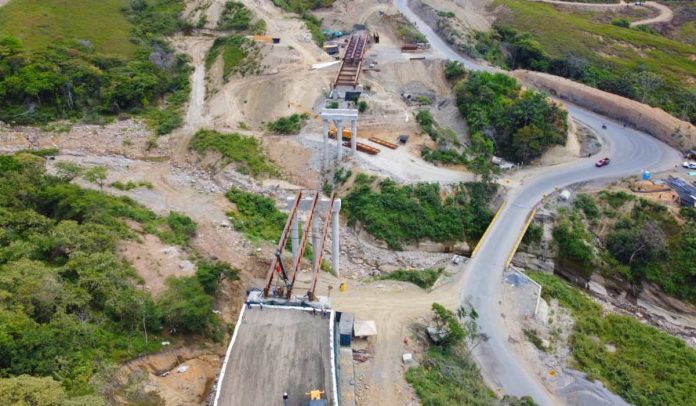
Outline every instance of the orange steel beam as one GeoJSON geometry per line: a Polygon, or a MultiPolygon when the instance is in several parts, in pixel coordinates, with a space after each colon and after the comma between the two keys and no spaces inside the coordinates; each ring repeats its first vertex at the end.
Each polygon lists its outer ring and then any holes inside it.
{"type": "Polygon", "coordinates": [[[337,193],[333,192],[331,198],[328,209],[326,213],[325,221],[322,233],[322,238],[317,253],[317,247],[314,247],[315,251],[315,259],[313,267],[312,279],[308,293],[310,300],[315,300],[315,291],[318,278],[319,270],[321,267],[321,262],[323,257],[324,247],[327,238],[329,226],[331,222],[332,210],[336,194],[337,193]]]}
{"type": "MultiPolygon", "coordinates": [[[[300,190],[297,194],[289,216],[286,222],[285,227],[280,237],[277,249],[281,254],[285,247],[288,233],[296,217],[296,214],[299,207],[302,196],[302,192],[300,190]]],[[[268,297],[273,280],[278,260],[275,254],[266,277],[268,282],[264,290],[264,297],[268,297]]],[[[301,257],[301,253],[297,255],[301,257]]]]}
{"type": "Polygon", "coordinates": [[[305,246],[308,238],[310,234],[313,218],[320,194],[318,191],[315,196],[310,209],[306,227],[303,234],[302,239],[298,252],[297,256],[294,260],[292,268],[292,273],[290,285],[287,290],[286,296],[287,300],[291,298],[291,294],[294,287],[296,276],[298,272],[302,259],[304,252],[305,246]]]}

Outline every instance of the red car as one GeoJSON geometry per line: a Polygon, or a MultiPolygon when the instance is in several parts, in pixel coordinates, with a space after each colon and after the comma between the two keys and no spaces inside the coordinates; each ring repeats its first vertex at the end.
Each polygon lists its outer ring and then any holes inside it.
{"type": "Polygon", "coordinates": [[[596,162],[595,166],[598,167],[602,167],[608,165],[610,162],[610,158],[606,157],[596,162]]]}

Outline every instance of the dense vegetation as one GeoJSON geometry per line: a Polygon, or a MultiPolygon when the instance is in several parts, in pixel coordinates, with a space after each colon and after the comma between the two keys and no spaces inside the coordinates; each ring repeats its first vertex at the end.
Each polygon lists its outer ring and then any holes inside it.
{"type": "Polygon", "coordinates": [[[275,164],[266,157],[259,142],[256,138],[249,136],[244,136],[235,133],[229,134],[225,134],[212,130],[199,130],[194,136],[191,141],[189,147],[194,150],[200,153],[211,151],[220,153],[224,162],[234,164],[236,169],[242,173],[254,176],[275,175],[279,173],[275,164]]]}
{"type": "Polygon", "coordinates": [[[696,123],[696,87],[692,84],[696,74],[691,58],[696,52],[694,42],[682,42],[659,35],[653,30],[646,28],[635,29],[592,20],[587,13],[560,11],[551,5],[537,4],[516,0],[498,0],[498,4],[505,6],[509,11],[499,18],[494,33],[479,35],[478,53],[510,68],[523,68],[547,72],[576,80],[591,86],[659,107],[682,119],[696,123]]]}
{"type": "Polygon", "coordinates": [[[432,287],[440,276],[444,273],[444,268],[439,268],[433,269],[427,268],[429,269],[411,270],[399,269],[382,276],[379,278],[385,280],[396,280],[412,283],[423,289],[426,289],[432,287]]]}
{"type": "Polygon", "coordinates": [[[604,274],[627,282],[635,294],[639,291],[642,281],[648,281],[661,287],[666,293],[696,304],[696,276],[693,265],[696,261],[696,220],[688,215],[690,210],[684,210],[683,221],[677,221],[665,206],[642,199],[638,199],[624,191],[611,191],[603,190],[595,196],[580,194],[575,201],[573,210],[561,212],[554,227],[553,236],[559,248],[559,257],[562,266],[581,271],[587,276],[595,269],[600,269],[604,274]]]}
{"type": "Polygon", "coordinates": [[[277,241],[281,234],[288,215],[278,210],[273,200],[263,196],[233,188],[227,192],[226,197],[235,205],[235,209],[228,214],[235,229],[243,233],[249,240],[256,241],[262,240],[271,241],[277,241]]]}
{"type": "Polygon", "coordinates": [[[296,113],[289,116],[285,117],[278,118],[277,120],[268,123],[268,128],[271,132],[279,134],[298,134],[305,123],[308,118],[309,120],[309,115],[305,113],[300,114],[296,113]]]}
{"type": "Polygon", "coordinates": [[[272,0],[275,5],[285,11],[298,14],[305,23],[306,27],[310,32],[314,41],[318,46],[322,46],[325,39],[321,29],[321,25],[322,21],[312,15],[310,11],[320,8],[332,6],[335,0],[272,0]]]}
{"type": "Polygon", "coordinates": [[[532,91],[522,91],[516,79],[500,73],[493,74],[486,72],[469,72],[466,78],[459,81],[454,88],[459,109],[466,119],[472,134],[479,133],[494,140],[497,153],[510,161],[526,163],[538,157],[551,146],[565,144],[567,129],[567,113],[556,104],[547,99],[546,95],[532,91]]]}
{"type": "Polygon", "coordinates": [[[599,379],[612,391],[621,396],[631,404],[637,405],[694,404],[696,400],[696,352],[680,340],[629,317],[614,314],[604,315],[600,306],[588,298],[577,289],[555,276],[531,271],[529,275],[543,286],[542,295],[546,300],[553,298],[558,300],[560,305],[570,309],[575,319],[574,331],[570,341],[573,356],[578,368],[587,373],[590,378],[599,379]],[[614,346],[616,350],[607,350],[608,345],[614,346]]]}
{"type": "MultiPolygon", "coordinates": [[[[27,48],[14,34],[33,42],[34,37],[22,35],[23,30],[9,31],[18,22],[26,22],[27,16],[13,16],[19,20],[3,30],[4,36],[0,36],[0,120],[15,124],[43,123],[59,119],[85,119],[92,122],[102,122],[104,118],[122,114],[143,114],[159,134],[167,133],[181,124],[179,110],[186,100],[189,92],[188,76],[189,70],[185,59],[172,51],[162,37],[182,28],[178,18],[182,6],[179,0],[133,0],[122,11],[96,6],[93,11],[100,14],[89,24],[101,24],[90,32],[78,30],[74,33],[60,31],[61,24],[49,24],[58,38],[67,33],[67,38],[45,42],[45,46],[27,48]],[[130,21],[131,37],[118,37],[124,33],[111,31],[108,27],[123,20],[124,16],[130,21]],[[107,28],[105,32],[117,36],[106,42],[91,43],[92,39],[101,39],[102,27],[107,28]],[[125,47],[118,44],[129,40],[136,46],[125,47]],[[109,45],[111,40],[117,46],[112,49],[109,45]],[[158,102],[167,95],[164,103],[158,102]]],[[[42,17],[54,22],[67,18],[90,16],[90,12],[76,11],[60,2],[42,17]],[[73,15],[63,15],[72,9],[73,15]]],[[[81,5],[86,9],[92,9],[94,5],[81,5]]],[[[0,21],[4,12],[0,8],[0,21]]]]}
{"type": "Polygon", "coordinates": [[[439,183],[399,186],[391,179],[379,180],[360,173],[356,178],[353,186],[343,201],[349,225],[353,226],[359,224],[374,237],[383,241],[392,249],[400,249],[403,245],[427,240],[443,243],[452,243],[465,240],[472,244],[481,236],[492,218],[492,213],[488,205],[496,191],[495,185],[479,183],[466,183],[456,186],[451,194],[443,200],[439,183]]]}
{"type": "MultiPolygon", "coordinates": [[[[99,395],[101,388],[91,378],[114,364],[160,349],[162,332],[175,327],[179,332],[201,333],[217,336],[219,323],[212,310],[212,297],[206,291],[214,291],[209,264],[202,266],[193,277],[167,280],[167,290],[155,299],[143,288],[141,277],[115,252],[118,240],[139,237],[124,220],[138,223],[143,230],[171,243],[186,244],[195,232],[195,223],[183,214],[172,213],[165,219],[125,198],[112,197],[99,191],[83,189],[63,178],[45,175],[43,158],[23,153],[13,156],[0,156],[0,248],[0,378],[20,377],[17,382],[32,382],[24,375],[43,376],[61,383],[53,388],[68,397],[99,395]]],[[[236,278],[236,272],[227,266],[221,265],[216,268],[229,277],[236,278]]],[[[0,379],[0,387],[16,388],[16,383],[0,379]]],[[[100,400],[92,397],[82,404],[100,404],[100,400]]]]}

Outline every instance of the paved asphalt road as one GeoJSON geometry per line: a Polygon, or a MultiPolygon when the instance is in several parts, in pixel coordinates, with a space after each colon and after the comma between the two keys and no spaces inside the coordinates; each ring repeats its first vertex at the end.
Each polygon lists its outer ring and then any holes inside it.
{"type": "MultiPolygon", "coordinates": [[[[502,389],[504,393],[521,396],[530,394],[539,405],[553,405],[567,402],[569,398],[575,398],[572,403],[593,399],[593,403],[617,404],[623,403],[620,398],[607,393],[599,385],[581,381],[573,385],[573,393],[566,393],[559,397],[547,391],[535,374],[526,370],[515,352],[508,343],[508,335],[502,323],[499,301],[504,264],[524,226],[528,213],[544,196],[558,188],[582,181],[631,175],[639,175],[645,169],[654,171],[667,170],[679,164],[680,156],[677,151],[647,134],[634,130],[577,106],[566,104],[573,117],[592,128],[602,137],[604,145],[601,155],[611,157],[611,164],[602,168],[596,168],[593,163],[598,157],[577,160],[567,164],[554,166],[544,171],[539,171],[520,186],[512,190],[507,198],[507,204],[482,242],[476,255],[464,265],[465,269],[460,297],[461,303],[470,303],[476,308],[480,316],[479,322],[482,332],[490,337],[488,341],[479,345],[475,350],[475,357],[487,379],[502,389]],[[602,130],[603,122],[608,126],[602,130]]],[[[396,7],[426,36],[432,47],[448,59],[460,61],[469,69],[495,71],[500,69],[481,65],[456,53],[427,25],[407,7],[406,0],[395,0],[396,7]]]]}

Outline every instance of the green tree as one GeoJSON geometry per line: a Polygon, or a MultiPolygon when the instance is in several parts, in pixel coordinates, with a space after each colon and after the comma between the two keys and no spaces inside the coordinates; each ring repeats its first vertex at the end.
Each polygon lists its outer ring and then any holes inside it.
{"type": "Polygon", "coordinates": [[[56,163],[56,167],[58,175],[63,179],[67,181],[70,181],[82,174],[83,168],[79,165],[72,162],[66,161],[61,161],[56,163]]]}
{"type": "Polygon", "coordinates": [[[467,166],[473,173],[480,177],[484,183],[489,183],[495,171],[492,161],[494,150],[494,145],[492,141],[480,133],[476,132],[471,135],[471,146],[467,149],[466,153],[468,157],[467,166]]]}
{"type": "Polygon", "coordinates": [[[103,189],[105,182],[107,178],[108,172],[107,168],[100,166],[94,166],[84,171],[83,175],[82,175],[85,180],[91,183],[95,183],[99,185],[100,189],[103,189]]]}
{"type": "Polygon", "coordinates": [[[443,347],[448,348],[454,347],[463,341],[467,337],[467,333],[461,324],[456,314],[437,303],[432,303],[433,321],[435,324],[438,331],[443,333],[440,343],[443,347]]]}
{"type": "Polygon", "coordinates": [[[184,332],[206,332],[217,320],[212,312],[213,308],[213,301],[211,297],[205,294],[204,290],[197,278],[193,277],[175,278],[169,277],[166,282],[167,289],[162,295],[159,301],[165,320],[168,324],[184,332]]]}

